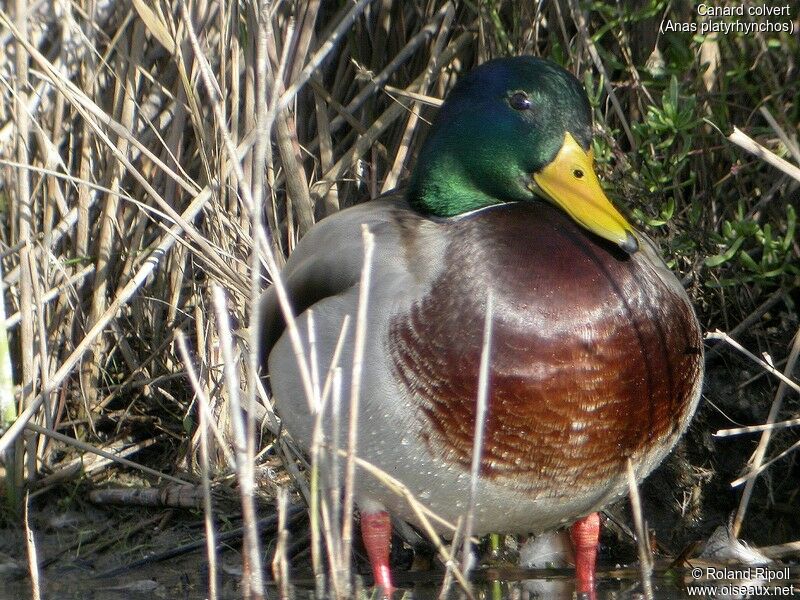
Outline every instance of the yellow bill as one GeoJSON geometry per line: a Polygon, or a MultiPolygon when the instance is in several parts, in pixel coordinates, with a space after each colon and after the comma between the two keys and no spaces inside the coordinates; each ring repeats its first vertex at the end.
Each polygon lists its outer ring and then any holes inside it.
{"type": "Polygon", "coordinates": [[[533,175],[534,180],[541,190],[550,200],[568,213],[578,224],[601,237],[618,245],[630,255],[638,251],[638,241],[631,226],[612,204],[603,191],[595,173],[593,154],[591,150],[587,153],[575,140],[571,134],[567,131],[563,145],[553,161],[539,172],[533,175]]]}

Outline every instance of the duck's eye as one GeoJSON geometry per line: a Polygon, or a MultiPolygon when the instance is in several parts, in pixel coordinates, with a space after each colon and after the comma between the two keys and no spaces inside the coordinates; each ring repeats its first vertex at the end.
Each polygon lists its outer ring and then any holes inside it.
{"type": "Polygon", "coordinates": [[[509,103],[512,108],[519,111],[528,110],[531,108],[531,102],[527,94],[523,92],[515,92],[509,99],[509,103]]]}
{"type": "Polygon", "coordinates": [[[573,172],[573,174],[576,178],[580,179],[583,178],[584,174],[583,170],[579,169],[575,169],[573,172]]]}

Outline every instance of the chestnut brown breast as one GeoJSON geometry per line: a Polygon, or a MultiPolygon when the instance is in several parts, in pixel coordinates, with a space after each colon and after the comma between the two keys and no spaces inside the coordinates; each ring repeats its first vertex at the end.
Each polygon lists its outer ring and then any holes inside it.
{"type": "Polygon", "coordinates": [[[650,262],[641,251],[631,257],[581,229],[559,210],[541,202],[500,206],[442,224],[451,240],[442,273],[425,297],[391,322],[389,347],[396,376],[416,404],[421,435],[430,452],[467,470],[471,463],[479,365],[487,289],[491,285],[495,298],[490,391],[480,475],[522,489],[546,494],[556,481],[562,491],[579,482],[584,486],[617,475],[628,457],[638,457],[676,432],[686,418],[695,384],[701,376],[702,337],[690,303],[672,274],[650,262]]]}

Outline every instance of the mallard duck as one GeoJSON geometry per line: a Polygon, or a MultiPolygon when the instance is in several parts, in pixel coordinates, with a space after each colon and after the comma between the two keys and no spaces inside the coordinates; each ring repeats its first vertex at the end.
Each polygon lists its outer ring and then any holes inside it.
{"type": "MultiPolygon", "coordinates": [[[[687,294],[646,235],[636,231],[604,194],[594,170],[591,109],[585,92],[576,77],[549,61],[526,56],[491,60],[464,75],[447,96],[422,147],[407,189],[341,211],[320,221],[298,243],[281,274],[305,341],[312,310],[320,373],[329,367],[345,315],[356,316],[363,259],[362,224],[375,236],[359,412],[357,454],[404,483],[421,502],[452,523],[467,510],[484,320],[490,289],[494,299],[488,397],[473,533],[532,533],[569,525],[576,550],[577,590],[591,592],[599,530],[598,510],[628,493],[627,460],[631,459],[637,479],[642,479],[662,461],[686,427],[700,397],[703,363],[701,330],[687,294]]],[[[314,422],[273,288],[266,290],[261,306],[263,343],[270,383],[285,428],[302,447],[309,449],[314,422]]],[[[357,478],[356,493],[364,540],[377,585],[392,590],[388,561],[391,516],[417,523],[406,501],[366,474],[357,478]]],[[[339,363],[344,372],[342,398],[349,399],[354,330],[352,326],[339,363]]],[[[349,420],[342,418],[342,441],[349,420]]]]}

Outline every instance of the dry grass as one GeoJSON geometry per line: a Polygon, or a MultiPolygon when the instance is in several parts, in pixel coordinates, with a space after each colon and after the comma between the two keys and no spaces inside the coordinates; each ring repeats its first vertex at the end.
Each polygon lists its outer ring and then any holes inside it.
{"type": "MultiPolygon", "coordinates": [[[[286,484],[313,507],[311,548],[318,590],[331,589],[339,598],[350,595],[351,494],[343,505],[319,488],[318,455],[306,463],[286,439],[277,439],[278,421],[258,378],[253,323],[258,318],[256,297],[275,277],[300,236],[322,217],[404,183],[437,104],[461,73],[491,56],[527,53],[553,57],[584,79],[595,102],[599,166],[614,193],[662,243],[674,266],[683,272],[708,328],[745,334],[745,342],[782,360],[796,322],[798,244],[791,236],[781,254],[763,241],[792,232],[786,208],[796,201],[798,103],[793,94],[799,55],[797,40],[787,35],[695,39],[655,34],[660,18],[692,19],[679,7],[644,1],[629,9],[605,8],[581,2],[444,1],[418,2],[234,2],[17,1],[0,7],[0,209],[0,247],[15,398],[0,376],[0,447],[6,474],[4,519],[15,523],[25,488],[39,497],[64,486],[95,487],[111,480],[118,467],[140,469],[153,484],[210,479],[210,487],[228,485],[236,472],[246,521],[247,595],[259,598],[268,564],[287,595],[287,512],[282,509],[276,562],[261,560],[254,497],[275,499],[286,484]],[[651,111],[665,113],[671,80],[656,73],[658,67],[680,74],[677,100],[693,119],[663,130],[651,111]],[[725,140],[734,125],[748,132],[755,160],[725,140]],[[760,232],[742,229],[740,243],[724,233],[752,221],[760,232]],[[91,455],[105,459],[91,468],[91,455]]],[[[289,320],[311,407],[340,406],[336,374],[317,373],[314,358],[289,320]]],[[[341,457],[346,490],[357,476],[382,476],[351,452],[341,457]]],[[[435,538],[436,551],[466,589],[454,552],[435,538]]],[[[799,407],[794,397],[768,417],[783,420],[799,407]]],[[[209,540],[213,530],[210,490],[204,485],[209,540]]],[[[779,461],[769,468],[797,472],[792,461],[779,461]]],[[[407,489],[384,478],[390,486],[413,502],[407,489]]],[[[756,463],[769,459],[765,437],[756,463]]]]}

